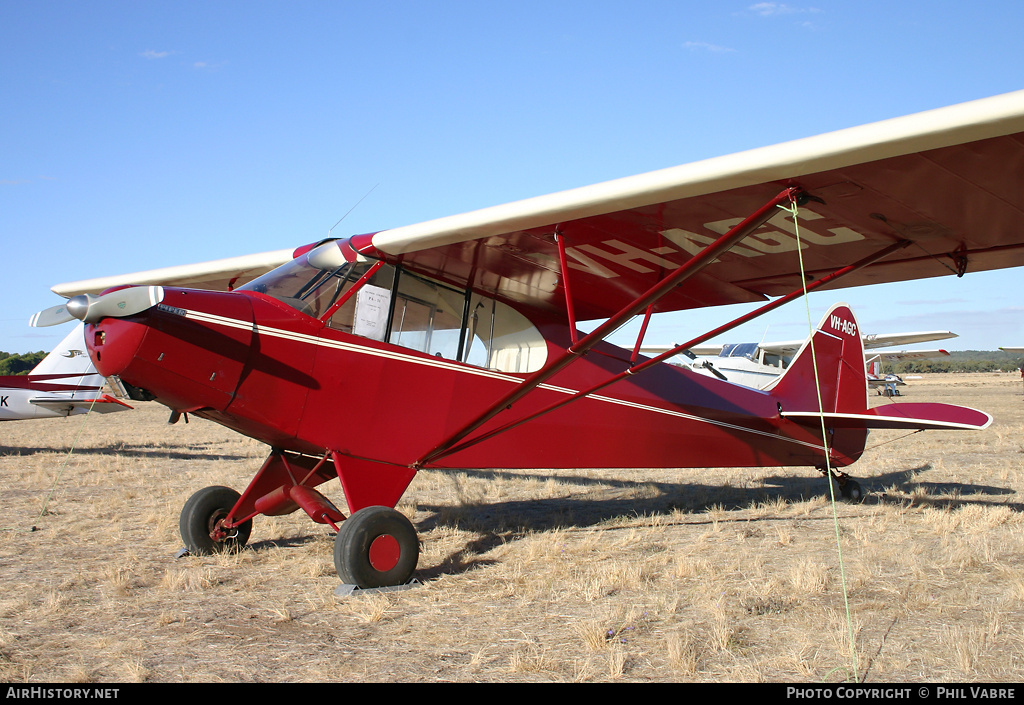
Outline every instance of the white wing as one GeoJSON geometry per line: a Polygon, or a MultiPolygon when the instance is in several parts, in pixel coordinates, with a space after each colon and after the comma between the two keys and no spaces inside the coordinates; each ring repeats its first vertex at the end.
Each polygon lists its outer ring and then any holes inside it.
{"type": "Polygon", "coordinates": [[[949,331],[929,331],[923,332],[892,334],[872,334],[864,336],[864,349],[870,349],[935,341],[958,337],[958,335],[949,331]]]}

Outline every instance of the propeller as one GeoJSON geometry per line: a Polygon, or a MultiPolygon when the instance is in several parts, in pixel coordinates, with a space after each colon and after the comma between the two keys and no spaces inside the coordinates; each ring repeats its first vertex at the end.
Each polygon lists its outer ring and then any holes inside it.
{"type": "Polygon", "coordinates": [[[29,326],[38,327],[53,326],[76,319],[89,323],[94,323],[105,317],[127,317],[144,311],[163,301],[164,291],[162,286],[129,287],[98,296],[87,294],[76,295],[63,304],[40,311],[31,317],[29,326]]]}
{"type": "Polygon", "coordinates": [[[36,313],[30,318],[29,325],[33,327],[46,327],[56,325],[74,320],[74,317],[67,311],[66,304],[61,304],[36,313]]]}
{"type": "Polygon", "coordinates": [[[715,368],[713,364],[709,361],[704,361],[702,366],[718,378],[724,381],[728,381],[727,377],[721,372],[715,368]]]}

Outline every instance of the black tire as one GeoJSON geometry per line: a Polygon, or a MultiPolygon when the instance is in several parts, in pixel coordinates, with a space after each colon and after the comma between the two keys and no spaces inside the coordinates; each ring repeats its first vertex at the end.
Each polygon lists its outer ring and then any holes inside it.
{"type": "Polygon", "coordinates": [[[179,520],[179,530],[187,550],[194,555],[205,555],[239,549],[246,544],[251,534],[252,520],[248,520],[231,531],[229,536],[222,540],[216,540],[210,536],[219,521],[226,517],[240,497],[239,493],[230,488],[221,486],[211,486],[198,491],[187,500],[182,510],[179,520]]]}
{"type": "Polygon", "coordinates": [[[860,484],[855,480],[849,477],[845,478],[845,481],[841,483],[838,478],[833,477],[832,482],[833,490],[835,498],[849,503],[861,503],[864,499],[864,493],[860,484]]]}
{"type": "Polygon", "coordinates": [[[864,497],[863,491],[859,483],[853,479],[847,478],[845,483],[840,488],[842,498],[848,502],[855,503],[859,503],[863,501],[864,497]]]}
{"type": "Polygon", "coordinates": [[[358,510],[342,523],[334,544],[334,563],[339,576],[344,583],[366,588],[402,585],[408,581],[417,565],[419,552],[418,538],[412,523],[401,513],[389,507],[373,506],[358,510]]]}
{"type": "Polygon", "coordinates": [[[190,496],[184,505],[179,516],[179,532],[187,550],[193,542],[191,534],[191,529],[185,517],[189,516],[191,509],[200,493],[197,492],[190,496]]]}

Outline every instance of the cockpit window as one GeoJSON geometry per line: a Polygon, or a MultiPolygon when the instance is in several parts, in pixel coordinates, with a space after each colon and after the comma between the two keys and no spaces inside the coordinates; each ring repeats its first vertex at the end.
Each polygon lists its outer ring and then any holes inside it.
{"type": "Polygon", "coordinates": [[[455,288],[389,265],[377,266],[355,292],[350,291],[376,264],[371,261],[346,262],[335,242],[326,243],[239,288],[271,296],[305,314],[319,319],[330,328],[376,340],[388,342],[445,359],[459,361],[505,372],[531,372],[542,368],[547,355],[547,345],[535,326],[521,314],[505,304],[473,292],[455,288]]]}
{"type": "Polygon", "coordinates": [[[739,343],[735,344],[728,344],[724,345],[718,357],[726,358],[731,357],[744,357],[751,360],[756,360],[757,352],[759,347],[757,343],[739,343]]]}

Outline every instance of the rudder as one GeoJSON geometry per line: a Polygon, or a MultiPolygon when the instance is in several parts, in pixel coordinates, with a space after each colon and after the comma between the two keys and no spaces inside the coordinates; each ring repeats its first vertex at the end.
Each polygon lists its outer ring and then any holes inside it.
{"type": "Polygon", "coordinates": [[[785,371],[771,387],[767,388],[778,400],[784,411],[821,411],[827,414],[844,413],[862,414],[868,407],[866,372],[863,343],[858,323],[850,307],[844,303],[837,303],[825,314],[811,339],[805,342],[785,371]],[[821,396],[819,409],[818,390],[821,396]],[[815,376],[815,360],[818,372],[815,376]]]}

